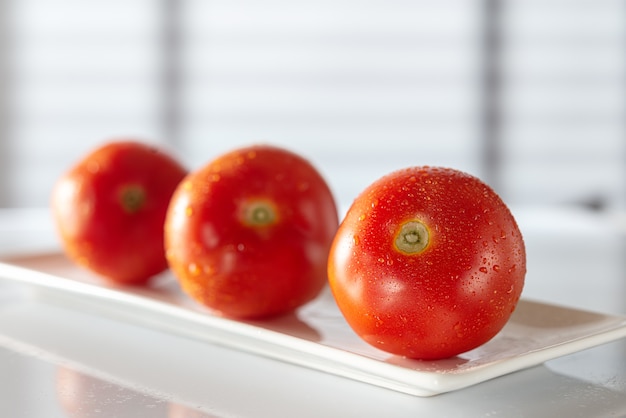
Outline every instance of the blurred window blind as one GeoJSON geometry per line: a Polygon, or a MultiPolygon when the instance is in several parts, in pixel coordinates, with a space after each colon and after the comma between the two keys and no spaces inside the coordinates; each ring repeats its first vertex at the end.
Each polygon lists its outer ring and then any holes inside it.
{"type": "Polygon", "coordinates": [[[623,0],[522,0],[505,2],[502,11],[503,132],[502,141],[501,184],[507,195],[516,202],[537,204],[580,203],[592,206],[624,206],[626,195],[626,5],[623,0]]]}
{"type": "Polygon", "coordinates": [[[10,2],[13,10],[13,119],[9,151],[13,159],[8,205],[44,205],[54,177],[89,148],[111,135],[136,135],[157,141],[169,142],[191,167],[196,167],[224,150],[254,142],[272,142],[305,154],[321,169],[337,193],[348,201],[370,181],[392,169],[414,164],[446,164],[476,172],[480,168],[477,123],[479,45],[477,41],[479,10],[474,3],[460,0],[430,1],[399,0],[389,1],[324,0],[313,2],[274,0],[259,2],[255,0],[158,2],[134,1],[27,0],[10,2]],[[164,87],[169,87],[169,96],[162,95],[164,87]]]}
{"type": "Polygon", "coordinates": [[[3,192],[1,204],[7,206],[44,206],[48,204],[50,190],[55,179],[84,153],[108,137],[122,135],[136,135],[156,142],[161,139],[160,112],[160,79],[159,10],[152,1],[97,0],[88,2],[76,0],[3,0],[7,14],[2,19],[8,22],[8,47],[4,54],[8,61],[8,126],[4,129],[7,137],[3,139],[2,152],[6,155],[2,169],[3,192]]]}
{"type": "Polygon", "coordinates": [[[305,154],[321,169],[345,206],[366,184],[394,169],[414,164],[450,165],[487,178],[513,204],[556,204],[602,199],[608,205],[623,205],[626,189],[624,100],[626,20],[623,0],[529,0],[523,1],[471,0],[321,0],[314,2],[275,0],[165,0],[157,1],[2,0],[7,46],[0,56],[10,71],[0,84],[9,88],[4,95],[6,127],[0,129],[0,206],[44,206],[54,179],[84,152],[114,135],[138,137],[169,146],[193,169],[223,151],[254,142],[271,142],[305,154]],[[484,79],[485,57],[494,52],[500,87],[495,93],[499,130],[486,142],[483,113],[485,109],[484,79]],[[498,51],[485,51],[483,40],[489,3],[498,5],[498,51]]]}
{"type": "Polygon", "coordinates": [[[182,26],[186,43],[184,66],[188,82],[184,101],[186,134],[185,143],[189,155],[202,157],[209,150],[222,151],[235,144],[257,139],[283,144],[308,155],[328,176],[337,194],[350,200],[371,181],[391,170],[416,164],[446,164],[476,172],[480,165],[480,146],[478,133],[480,46],[478,40],[480,11],[476,2],[456,0],[435,1],[395,0],[391,1],[323,0],[313,2],[274,0],[237,0],[226,2],[187,1],[182,26]]]}

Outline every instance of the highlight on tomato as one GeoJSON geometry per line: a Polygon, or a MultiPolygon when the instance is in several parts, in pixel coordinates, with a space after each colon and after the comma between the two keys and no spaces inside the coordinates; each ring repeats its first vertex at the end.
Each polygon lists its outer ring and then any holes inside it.
{"type": "Polygon", "coordinates": [[[335,200],[329,186],[314,166],[300,155],[279,147],[268,145],[253,145],[236,149],[219,156],[185,178],[178,187],[171,201],[166,220],[165,241],[168,262],[184,291],[194,300],[221,315],[236,318],[262,318],[290,312],[316,297],[327,283],[326,266],[331,243],[339,223],[335,200]]]}
{"type": "Polygon", "coordinates": [[[116,139],[107,142],[88,153],[58,179],[52,191],[51,210],[64,251],[72,261],[114,283],[128,285],[139,285],[147,283],[152,277],[166,270],[168,266],[165,257],[163,231],[166,212],[172,192],[188,172],[179,162],[165,151],[136,140],[116,139]]]}
{"type": "Polygon", "coordinates": [[[519,300],[524,284],[526,269],[526,254],[522,235],[512,213],[500,197],[486,184],[478,178],[454,169],[438,167],[413,167],[389,173],[368,186],[353,202],[339,228],[329,256],[328,271],[330,287],[340,310],[350,326],[364,341],[381,350],[410,358],[431,360],[452,357],[476,348],[493,338],[507,323],[519,300]]]}

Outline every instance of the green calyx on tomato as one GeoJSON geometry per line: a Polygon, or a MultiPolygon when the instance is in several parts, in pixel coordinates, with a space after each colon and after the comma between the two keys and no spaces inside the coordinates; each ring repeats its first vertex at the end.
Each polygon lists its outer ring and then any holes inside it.
{"type": "Polygon", "coordinates": [[[122,188],[119,195],[120,203],[124,211],[131,214],[136,213],[143,207],[146,199],[146,194],[145,190],[142,186],[133,184],[122,188]]]}
{"type": "Polygon", "coordinates": [[[252,227],[263,227],[270,226],[277,223],[279,218],[278,212],[276,206],[270,201],[262,199],[246,201],[242,208],[242,219],[243,224],[252,227]]]}
{"type": "Polygon", "coordinates": [[[412,254],[418,254],[425,250],[429,243],[429,232],[427,227],[419,220],[411,220],[403,223],[395,236],[394,245],[395,249],[403,253],[411,255],[412,254]]]}

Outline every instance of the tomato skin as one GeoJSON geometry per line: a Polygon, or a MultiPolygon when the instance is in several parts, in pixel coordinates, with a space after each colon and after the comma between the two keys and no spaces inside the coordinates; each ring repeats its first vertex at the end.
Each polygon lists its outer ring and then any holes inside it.
{"type": "Polygon", "coordinates": [[[521,295],[526,274],[526,258],[524,242],[514,217],[498,195],[479,179],[456,170],[436,167],[413,167],[388,174],[371,184],[353,202],[339,228],[329,256],[328,271],[330,287],[342,313],[353,330],[365,341],[381,350],[411,358],[432,360],[451,357],[480,346],[495,336],[507,322],[521,295]],[[408,254],[399,250],[394,237],[410,220],[422,224],[428,232],[428,245],[420,252],[408,254]]]}
{"type": "Polygon", "coordinates": [[[175,188],[187,173],[186,169],[172,157],[150,145],[131,140],[113,140],[91,151],[59,178],[52,192],[51,207],[57,230],[66,253],[70,259],[113,283],[132,285],[141,285],[147,283],[151,277],[167,269],[163,239],[163,228],[169,200],[175,188]]]}
{"type": "Polygon", "coordinates": [[[327,282],[326,263],[331,243],[338,226],[338,214],[333,196],[327,184],[313,166],[300,156],[281,148],[267,145],[255,145],[237,149],[218,157],[187,177],[180,185],[173,196],[168,212],[165,229],[167,256],[171,268],[183,288],[194,300],[224,316],[236,318],[259,318],[287,313],[316,297],[327,282]]]}

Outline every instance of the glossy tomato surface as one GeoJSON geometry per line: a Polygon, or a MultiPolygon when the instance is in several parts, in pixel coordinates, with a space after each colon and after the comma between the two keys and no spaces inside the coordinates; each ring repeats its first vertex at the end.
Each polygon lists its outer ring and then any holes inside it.
{"type": "Polygon", "coordinates": [[[79,161],[58,180],[52,192],[51,206],[58,232],[67,255],[75,262],[114,282],[125,284],[142,284],[167,268],[164,250],[163,228],[168,204],[174,189],[187,173],[186,169],[164,152],[142,142],[121,140],[109,142],[91,152],[79,161]]]}
{"type": "Polygon", "coordinates": [[[338,226],[338,216],[334,198],[327,184],[316,169],[304,158],[284,149],[266,145],[260,145],[236,149],[217,158],[187,177],[178,188],[172,200],[166,222],[166,244],[168,261],[183,288],[193,299],[225,316],[241,318],[265,317],[289,312],[316,297],[327,282],[326,263],[331,243],[338,226]]]}
{"type": "Polygon", "coordinates": [[[453,169],[433,167],[415,167],[390,173],[373,183],[360,194],[349,209],[339,229],[330,254],[328,269],[331,290],[344,317],[358,335],[373,346],[391,353],[417,359],[440,359],[454,356],[480,346],[496,335],[506,323],[517,304],[523,288],[526,270],[526,259],[524,242],[516,221],[508,208],[494,191],[477,178],[453,169]]]}

